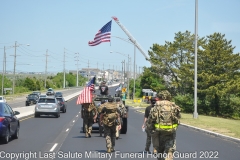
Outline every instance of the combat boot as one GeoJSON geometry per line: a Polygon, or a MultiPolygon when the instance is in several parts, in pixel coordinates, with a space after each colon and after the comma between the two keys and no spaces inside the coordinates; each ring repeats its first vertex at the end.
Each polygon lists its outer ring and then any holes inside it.
{"type": "Polygon", "coordinates": [[[115,152],[115,150],[113,146],[111,149],[111,152],[115,152]]]}
{"type": "Polygon", "coordinates": [[[146,147],[145,150],[145,152],[150,152],[149,149],[149,147],[146,147]]]}
{"type": "Polygon", "coordinates": [[[91,130],[89,128],[88,135],[90,138],[91,136],[91,130]]]}
{"type": "Polygon", "coordinates": [[[153,150],[153,154],[157,154],[157,151],[154,147],[153,150]]]}
{"type": "Polygon", "coordinates": [[[88,133],[86,131],[85,136],[85,138],[88,138],[88,133]]]}
{"type": "Polygon", "coordinates": [[[111,153],[111,148],[107,148],[107,153],[111,153]]]}

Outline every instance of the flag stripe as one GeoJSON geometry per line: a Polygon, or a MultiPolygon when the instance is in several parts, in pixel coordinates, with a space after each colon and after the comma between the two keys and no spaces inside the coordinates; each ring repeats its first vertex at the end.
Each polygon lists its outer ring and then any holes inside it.
{"type": "Polygon", "coordinates": [[[110,42],[111,34],[111,25],[112,21],[110,21],[106,24],[96,33],[93,41],[89,41],[88,44],[90,46],[95,46],[103,42],[110,42]]]}
{"type": "Polygon", "coordinates": [[[93,77],[89,82],[87,85],[79,95],[76,103],[77,105],[85,103],[92,103],[92,100],[93,96],[92,91],[93,91],[95,86],[94,85],[95,81],[95,77],[93,77]]]}

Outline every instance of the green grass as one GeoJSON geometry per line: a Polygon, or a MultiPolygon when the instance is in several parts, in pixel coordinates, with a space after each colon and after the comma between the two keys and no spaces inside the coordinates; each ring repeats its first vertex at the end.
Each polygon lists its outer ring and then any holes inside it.
{"type": "MultiPolygon", "coordinates": [[[[204,129],[208,130],[236,138],[240,138],[240,120],[224,119],[226,118],[213,117],[209,116],[199,115],[197,119],[194,119],[192,114],[181,113],[182,117],[180,120],[181,123],[193,126],[204,129]]],[[[147,106],[149,106],[150,105],[143,102],[141,103],[136,102],[135,104],[132,100],[126,100],[126,105],[132,106],[135,107],[142,107],[138,109],[140,112],[144,112],[144,108],[147,106]]]]}

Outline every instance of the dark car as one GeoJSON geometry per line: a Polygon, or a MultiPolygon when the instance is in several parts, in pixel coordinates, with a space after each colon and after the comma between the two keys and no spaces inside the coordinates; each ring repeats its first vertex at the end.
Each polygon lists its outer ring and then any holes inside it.
{"type": "Polygon", "coordinates": [[[66,113],[67,106],[66,102],[68,101],[64,101],[66,100],[62,97],[56,97],[57,100],[60,105],[60,111],[63,111],[61,112],[66,113]]]}
{"type": "Polygon", "coordinates": [[[20,123],[17,117],[15,116],[21,114],[17,111],[13,111],[11,107],[7,104],[3,102],[0,102],[0,137],[3,142],[3,143],[7,144],[8,143],[10,138],[13,138],[18,139],[19,135],[20,123]]]}
{"type": "Polygon", "coordinates": [[[27,99],[25,105],[27,106],[31,105],[36,104],[39,99],[39,96],[36,94],[29,94],[27,98],[26,96],[27,99]]]}
{"type": "Polygon", "coordinates": [[[55,95],[55,97],[63,97],[63,96],[62,92],[56,92],[55,95]]]}
{"type": "Polygon", "coordinates": [[[33,91],[32,94],[37,94],[39,97],[41,94],[41,92],[39,91],[33,91]]]}
{"type": "Polygon", "coordinates": [[[55,93],[53,89],[51,88],[49,88],[46,93],[46,95],[49,95],[47,96],[51,95],[55,95],[55,93]]]}

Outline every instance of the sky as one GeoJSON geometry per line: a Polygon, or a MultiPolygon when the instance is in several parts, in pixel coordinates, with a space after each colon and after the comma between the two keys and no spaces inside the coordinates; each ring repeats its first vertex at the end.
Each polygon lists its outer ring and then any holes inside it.
{"type": "MultiPolygon", "coordinates": [[[[175,33],[189,31],[194,35],[195,29],[195,0],[109,0],[40,0],[0,0],[0,7],[0,73],[2,69],[4,49],[4,45],[7,57],[6,70],[14,72],[14,64],[15,42],[17,42],[16,53],[16,72],[45,72],[47,56],[47,72],[62,72],[65,66],[66,70],[75,70],[85,68],[92,68],[121,70],[122,66],[122,61],[128,61],[128,54],[131,60],[131,67],[133,72],[134,56],[134,45],[125,41],[129,38],[111,17],[116,16],[120,22],[130,33],[141,47],[147,56],[151,46],[155,43],[162,45],[167,41],[173,41],[175,33]],[[96,32],[112,19],[111,36],[111,42],[102,43],[96,46],[89,46],[88,42],[93,40],[96,32]],[[64,64],[64,52],[65,54],[65,65],[64,64]]],[[[234,53],[240,52],[240,0],[198,0],[198,35],[203,38],[216,32],[224,33],[227,40],[232,40],[232,45],[236,47],[234,53]]],[[[137,71],[145,66],[150,68],[150,64],[139,50],[136,50],[136,63],[137,71]]]]}

